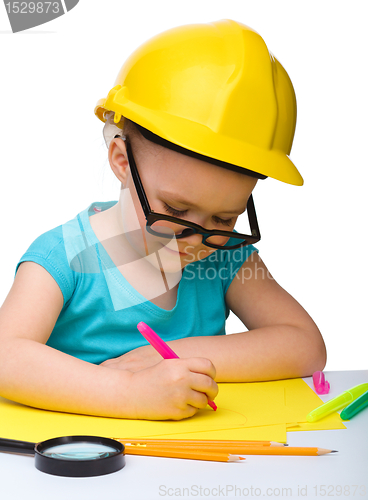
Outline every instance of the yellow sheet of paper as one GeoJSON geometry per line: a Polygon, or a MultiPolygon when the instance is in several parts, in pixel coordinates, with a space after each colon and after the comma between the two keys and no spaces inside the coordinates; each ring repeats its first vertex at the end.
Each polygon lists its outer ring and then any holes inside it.
{"type": "MultiPolygon", "coordinates": [[[[236,439],[258,439],[284,441],[286,425],[298,423],[300,427],[289,427],[289,430],[300,430],[304,424],[307,413],[321,404],[321,400],[302,379],[293,379],[281,381],[252,383],[229,383],[219,384],[219,393],[215,401],[219,409],[215,412],[208,407],[200,411],[193,417],[179,421],[151,421],[107,418],[70,414],[36,409],[28,407],[0,398],[0,437],[23,440],[35,442],[58,436],[84,434],[96,435],[109,437],[134,438],[163,436],[182,437],[206,434],[208,439],[212,431],[217,439],[230,439],[231,434],[236,439]],[[237,437],[241,435],[249,437],[237,437]]],[[[330,419],[327,428],[344,428],[334,420],[330,419]]]]}
{"type": "Polygon", "coordinates": [[[76,435],[95,435],[103,437],[127,437],[131,438],[144,436],[158,436],[164,433],[179,432],[183,433],[211,429],[235,428],[244,426],[246,420],[244,416],[236,412],[219,409],[213,419],[213,410],[209,408],[200,411],[194,417],[178,421],[156,421],[121,419],[89,416],[49,411],[28,407],[0,398],[0,437],[36,442],[59,436],[76,435]]]}
{"type": "MultiPolygon", "coordinates": [[[[239,440],[252,441],[256,440],[275,441],[283,443],[287,443],[287,430],[285,424],[277,424],[275,425],[271,425],[255,427],[251,427],[232,429],[228,429],[213,431],[213,430],[181,434],[161,435],[162,439],[178,439],[219,440],[239,440]]],[[[145,438],[149,436],[141,436],[145,438]]]]}
{"type": "Polygon", "coordinates": [[[188,433],[206,431],[220,431],[235,428],[240,428],[271,424],[285,424],[284,391],[282,387],[273,388],[267,384],[220,384],[220,390],[216,402],[219,409],[215,412],[208,407],[200,411],[193,417],[179,421],[152,421],[106,418],[71,414],[37,409],[25,406],[0,398],[0,413],[1,437],[37,442],[57,436],[87,434],[111,437],[138,438],[142,436],[149,437],[176,434],[184,435],[188,433]]]}
{"type": "Polygon", "coordinates": [[[261,383],[225,383],[219,384],[219,393],[216,399],[216,403],[219,409],[227,409],[228,411],[240,413],[246,417],[243,427],[249,427],[279,424],[283,424],[287,422],[288,410],[285,406],[285,398],[283,386],[276,387],[271,383],[259,382],[261,383]]]}
{"type": "Polygon", "coordinates": [[[280,387],[274,387],[266,383],[254,384],[220,384],[219,396],[215,399],[218,406],[216,413],[208,407],[200,411],[193,417],[179,421],[153,421],[105,418],[55,412],[37,409],[25,406],[0,398],[0,413],[1,437],[37,442],[57,436],[69,435],[88,434],[110,437],[137,438],[144,436],[157,436],[193,432],[249,427],[263,425],[285,423],[284,389],[280,387]]]}

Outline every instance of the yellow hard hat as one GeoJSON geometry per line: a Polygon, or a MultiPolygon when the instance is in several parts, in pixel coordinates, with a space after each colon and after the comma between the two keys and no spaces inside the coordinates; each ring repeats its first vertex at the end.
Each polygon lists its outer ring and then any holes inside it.
{"type": "Polygon", "coordinates": [[[296,98],[290,78],[281,64],[269,51],[261,36],[249,27],[231,20],[222,20],[214,23],[186,25],[169,30],[152,38],[141,46],[130,56],[121,69],[114,86],[106,98],[99,101],[94,112],[102,121],[106,121],[108,112],[115,112],[115,124],[124,116],[155,136],[192,153],[212,159],[223,165],[245,173],[249,170],[290,184],[303,185],[303,179],[289,157],[296,125],[296,98]]]}

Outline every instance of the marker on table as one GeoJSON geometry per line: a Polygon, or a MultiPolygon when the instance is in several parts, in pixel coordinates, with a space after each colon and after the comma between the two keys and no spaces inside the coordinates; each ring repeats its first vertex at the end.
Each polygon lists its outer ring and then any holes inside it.
{"type": "MultiPolygon", "coordinates": [[[[137,326],[138,329],[143,336],[160,355],[165,359],[172,359],[179,358],[173,350],[152,330],[148,325],[141,321],[137,326]]],[[[216,404],[212,401],[208,401],[209,406],[215,411],[217,410],[216,404]]]]}
{"type": "Polygon", "coordinates": [[[340,414],[341,419],[344,420],[348,420],[365,408],[367,408],[368,406],[368,389],[367,392],[366,392],[359,397],[352,403],[343,410],[340,414]]]}
{"type": "Polygon", "coordinates": [[[308,422],[314,422],[328,415],[345,407],[349,404],[355,400],[368,390],[368,383],[363,383],[365,384],[360,384],[344,392],[340,395],[334,398],[322,405],[313,410],[308,414],[306,418],[308,422]]]}
{"type": "Polygon", "coordinates": [[[313,373],[313,383],[317,394],[328,394],[330,389],[330,385],[328,381],[326,380],[325,379],[324,373],[321,371],[317,371],[313,373]]]}

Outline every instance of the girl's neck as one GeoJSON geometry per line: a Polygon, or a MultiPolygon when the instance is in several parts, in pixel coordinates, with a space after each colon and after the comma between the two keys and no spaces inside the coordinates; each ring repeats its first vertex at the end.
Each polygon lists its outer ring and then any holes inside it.
{"type": "Polygon", "coordinates": [[[173,279],[172,275],[168,281],[164,272],[153,265],[150,261],[155,259],[155,255],[150,255],[146,257],[139,254],[132,246],[129,242],[124,233],[119,202],[111,208],[93,215],[89,219],[92,229],[112,261],[122,275],[138,293],[157,306],[166,310],[170,310],[175,306],[176,302],[178,285],[181,277],[181,272],[173,279]],[[177,283],[173,287],[172,283],[177,283]]]}

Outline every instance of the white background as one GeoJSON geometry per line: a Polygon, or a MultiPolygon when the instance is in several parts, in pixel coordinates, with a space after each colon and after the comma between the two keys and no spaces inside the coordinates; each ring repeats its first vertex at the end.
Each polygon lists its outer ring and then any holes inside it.
{"type": "MultiPolygon", "coordinates": [[[[124,60],[138,45],[159,32],[183,24],[214,21],[225,18],[238,20],[259,32],[272,52],[286,68],[295,87],[298,105],[297,129],[291,156],[306,181],[303,187],[290,186],[270,179],[258,183],[254,196],[262,237],[258,247],[261,256],[277,281],[303,305],[318,325],[324,337],[328,352],[327,370],[367,369],[367,323],[366,208],[368,87],[366,1],[309,0],[189,0],[183,1],[161,0],[80,0],[79,4],[65,16],[26,32],[12,34],[4,6],[0,4],[0,42],[1,64],[0,93],[0,211],[1,258],[0,303],[4,300],[12,284],[16,264],[31,242],[40,234],[72,218],[93,201],[118,199],[119,185],[109,170],[102,134],[102,124],[93,114],[95,103],[109,91],[124,60]]],[[[241,331],[241,324],[232,316],[228,326],[229,332],[241,331]]]]}

